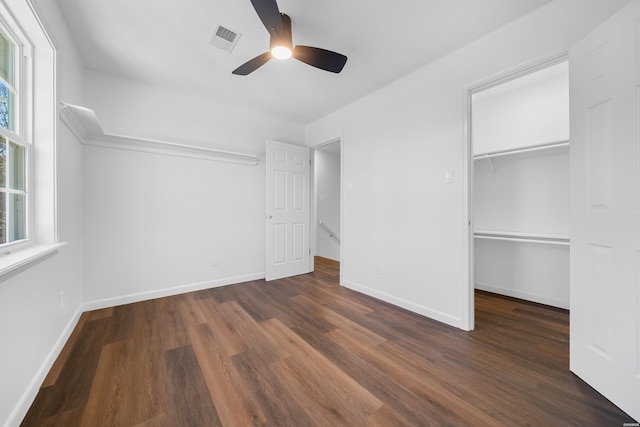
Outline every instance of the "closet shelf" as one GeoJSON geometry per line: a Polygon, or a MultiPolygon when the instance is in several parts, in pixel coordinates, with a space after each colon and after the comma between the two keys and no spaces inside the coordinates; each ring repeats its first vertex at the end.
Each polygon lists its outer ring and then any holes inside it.
{"type": "Polygon", "coordinates": [[[175,156],[240,164],[254,166],[259,163],[259,158],[252,155],[171,142],[119,135],[109,134],[104,132],[94,111],[84,107],[60,102],[60,115],[62,120],[82,144],[100,147],[175,156]]]}
{"type": "Polygon", "coordinates": [[[477,230],[474,233],[474,238],[478,239],[507,241],[527,243],[535,243],[552,245],[569,246],[570,244],[570,236],[562,234],[529,233],[499,231],[477,230]]]}
{"type": "Polygon", "coordinates": [[[535,145],[514,149],[497,151],[485,153],[474,155],[474,160],[491,159],[497,157],[505,156],[529,152],[544,150],[548,150],[557,148],[566,147],[570,144],[569,140],[564,140],[550,143],[535,145]]]}

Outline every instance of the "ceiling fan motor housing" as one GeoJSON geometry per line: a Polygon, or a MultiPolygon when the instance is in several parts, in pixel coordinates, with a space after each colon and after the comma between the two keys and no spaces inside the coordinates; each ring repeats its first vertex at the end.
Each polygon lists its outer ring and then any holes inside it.
{"type": "Polygon", "coordinates": [[[291,20],[289,16],[285,14],[281,13],[282,23],[282,34],[279,34],[275,28],[273,28],[269,31],[270,35],[270,51],[274,49],[274,47],[280,46],[288,48],[291,51],[293,51],[292,39],[291,24],[291,20]]]}

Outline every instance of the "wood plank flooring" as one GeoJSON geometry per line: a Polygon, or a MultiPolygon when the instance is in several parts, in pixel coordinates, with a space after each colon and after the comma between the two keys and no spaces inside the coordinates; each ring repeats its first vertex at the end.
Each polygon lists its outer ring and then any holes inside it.
{"type": "Polygon", "coordinates": [[[481,292],[476,295],[476,330],[469,332],[458,330],[338,286],[338,262],[317,258],[315,273],[271,282],[256,281],[85,313],[41,388],[22,425],[45,426],[385,426],[471,425],[476,426],[620,426],[633,420],[568,371],[568,312],[481,292]]]}

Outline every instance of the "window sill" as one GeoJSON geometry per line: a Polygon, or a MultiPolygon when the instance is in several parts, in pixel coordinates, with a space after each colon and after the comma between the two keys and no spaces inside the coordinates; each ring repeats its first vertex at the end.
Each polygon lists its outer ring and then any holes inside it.
{"type": "Polygon", "coordinates": [[[67,244],[66,242],[51,244],[39,244],[30,246],[2,256],[0,256],[0,282],[5,280],[30,268],[37,263],[56,253],[59,249],[67,244]]]}

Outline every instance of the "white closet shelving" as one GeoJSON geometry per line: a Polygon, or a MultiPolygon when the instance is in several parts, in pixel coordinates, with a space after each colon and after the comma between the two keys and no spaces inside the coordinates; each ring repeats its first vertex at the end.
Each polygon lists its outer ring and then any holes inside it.
{"type": "Polygon", "coordinates": [[[568,82],[566,64],[560,64],[527,76],[481,92],[474,99],[473,109],[474,125],[473,133],[474,149],[474,272],[476,288],[564,308],[569,306],[569,149],[568,82]]]}
{"type": "Polygon", "coordinates": [[[534,243],[550,245],[569,246],[570,242],[570,238],[569,235],[550,234],[532,233],[507,232],[479,230],[474,231],[474,238],[478,239],[493,240],[518,242],[527,243],[534,243]]]}
{"type": "Polygon", "coordinates": [[[543,151],[569,146],[569,140],[563,140],[563,141],[518,148],[514,149],[510,149],[474,155],[474,161],[481,160],[486,160],[489,162],[492,172],[495,173],[495,169],[493,159],[498,157],[515,155],[516,154],[528,153],[538,151],[543,151]]]}
{"type": "MultiPolygon", "coordinates": [[[[540,233],[509,231],[487,230],[474,230],[474,238],[478,239],[507,241],[527,243],[535,243],[551,245],[569,246],[570,242],[570,238],[569,234],[550,233],[540,233]]],[[[489,163],[492,174],[496,173],[495,166],[492,159],[505,156],[512,156],[521,154],[539,152],[555,150],[561,148],[568,147],[570,143],[567,139],[556,142],[536,145],[508,150],[504,150],[474,155],[474,161],[486,160],[489,163]]]]}
{"type": "Polygon", "coordinates": [[[497,157],[505,156],[524,153],[532,152],[534,151],[551,150],[556,148],[567,147],[569,146],[570,141],[566,140],[561,141],[529,146],[519,148],[497,151],[474,155],[474,160],[491,159],[497,157]]]}

